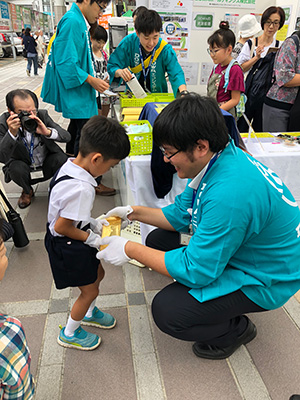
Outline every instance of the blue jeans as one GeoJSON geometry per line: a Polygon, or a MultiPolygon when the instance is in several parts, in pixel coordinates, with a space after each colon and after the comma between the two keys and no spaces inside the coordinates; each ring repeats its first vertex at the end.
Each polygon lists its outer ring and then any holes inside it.
{"type": "Polygon", "coordinates": [[[27,59],[28,63],[27,64],[27,69],[30,73],[31,71],[31,67],[33,62],[34,71],[34,75],[38,75],[38,66],[37,53],[35,56],[31,57],[28,56],[27,59]]]}

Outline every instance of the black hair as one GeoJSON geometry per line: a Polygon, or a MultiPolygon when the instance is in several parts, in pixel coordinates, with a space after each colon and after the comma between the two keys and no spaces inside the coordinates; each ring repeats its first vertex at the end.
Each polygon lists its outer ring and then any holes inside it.
{"type": "Polygon", "coordinates": [[[103,26],[99,25],[98,24],[91,34],[92,39],[95,40],[99,41],[100,40],[104,41],[106,44],[108,37],[108,35],[106,30],[103,26]]]}
{"type": "Polygon", "coordinates": [[[159,146],[169,145],[181,151],[191,152],[199,139],[208,141],[211,152],[217,152],[224,149],[229,140],[229,136],[225,120],[215,99],[208,97],[201,96],[195,93],[191,93],[187,95],[175,100],[165,107],[156,119],[153,128],[153,138],[156,145],[159,146]]]}
{"type": "Polygon", "coordinates": [[[216,46],[220,48],[226,48],[230,45],[234,48],[236,40],[235,35],[232,30],[229,29],[229,25],[228,21],[221,21],[219,25],[219,29],[214,32],[208,39],[207,42],[212,49],[215,45],[216,46]]]}
{"type": "Polygon", "coordinates": [[[35,93],[27,89],[17,89],[10,91],[6,96],[6,105],[9,110],[14,111],[14,98],[17,96],[24,100],[30,97],[33,99],[35,106],[35,107],[37,110],[39,105],[38,103],[38,99],[35,93]]]}
{"type": "Polygon", "coordinates": [[[147,7],[143,6],[140,6],[138,7],[134,10],[132,14],[132,19],[135,15],[137,17],[139,13],[144,12],[146,10],[148,10],[147,7]]]}
{"type": "Polygon", "coordinates": [[[153,33],[160,32],[162,29],[162,21],[160,16],[156,11],[147,9],[142,12],[139,12],[136,19],[134,26],[137,33],[142,33],[146,35],[152,34],[153,33]]]}
{"type": "Polygon", "coordinates": [[[82,128],[79,146],[79,151],[83,157],[85,157],[94,152],[98,152],[102,154],[104,160],[113,159],[120,160],[128,156],[130,149],[130,144],[128,136],[123,126],[113,119],[98,115],[91,118],[89,120],[82,128]]]}
{"type": "Polygon", "coordinates": [[[263,30],[266,22],[270,17],[273,14],[278,13],[280,16],[280,22],[279,29],[281,29],[284,24],[285,20],[285,14],[284,10],[280,7],[276,6],[269,6],[263,13],[261,19],[261,26],[263,30]]]}
{"type": "Polygon", "coordinates": [[[25,30],[24,36],[25,35],[26,36],[30,36],[30,34],[31,28],[27,27],[25,30]]]}

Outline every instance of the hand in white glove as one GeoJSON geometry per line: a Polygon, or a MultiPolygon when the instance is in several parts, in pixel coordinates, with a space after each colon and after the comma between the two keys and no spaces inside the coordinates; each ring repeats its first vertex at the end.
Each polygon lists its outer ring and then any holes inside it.
{"type": "Polygon", "coordinates": [[[116,207],[111,210],[106,214],[105,213],[105,218],[114,216],[119,217],[122,219],[122,223],[121,228],[122,229],[126,228],[132,221],[131,221],[126,217],[134,211],[130,205],[126,205],[128,206],[124,206],[116,207]]]}
{"type": "Polygon", "coordinates": [[[102,233],[102,229],[103,225],[108,226],[109,224],[109,222],[105,219],[104,219],[96,218],[98,219],[90,218],[90,222],[91,230],[95,233],[101,235],[102,233]]]}
{"type": "Polygon", "coordinates": [[[129,240],[119,236],[112,236],[106,237],[101,239],[101,245],[108,245],[104,250],[97,252],[96,256],[99,260],[103,260],[103,261],[117,266],[121,266],[130,260],[125,251],[125,246],[128,241],[129,240]]]}
{"type": "Polygon", "coordinates": [[[91,229],[89,229],[86,231],[90,234],[84,243],[85,244],[86,244],[97,249],[98,251],[100,248],[101,242],[101,238],[98,234],[94,233],[91,229]]]}

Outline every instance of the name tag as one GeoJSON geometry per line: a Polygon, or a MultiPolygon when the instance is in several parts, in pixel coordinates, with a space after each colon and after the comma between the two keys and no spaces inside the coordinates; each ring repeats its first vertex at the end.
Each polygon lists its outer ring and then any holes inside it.
{"type": "Polygon", "coordinates": [[[31,179],[39,179],[44,177],[43,172],[42,170],[32,170],[30,173],[31,179]]]}
{"type": "Polygon", "coordinates": [[[180,244],[183,245],[188,245],[190,240],[192,236],[191,234],[185,233],[180,233],[180,244]]]}

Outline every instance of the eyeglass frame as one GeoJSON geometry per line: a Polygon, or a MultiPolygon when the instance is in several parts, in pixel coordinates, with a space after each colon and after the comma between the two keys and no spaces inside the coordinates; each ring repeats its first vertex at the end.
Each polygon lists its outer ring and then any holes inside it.
{"type": "Polygon", "coordinates": [[[207,48],[207,51],[210,56],[212,55],[216,55],[216,53],[217,53],[223,48],[219,48],[215,50],[213,50],[209,48],[207,48]]]}
{"type": "Polygon", "coordinates": [[[98,0],[95,0],[96,3],[99,7],[101,12],[104,13],[106,11],[106,7],[103,7],[101,4],[102,1],[98,0]]]}
{"type": "Polygon", "coordinates": [[[38,109],[35,108],[35,109],[29,111],[23,110],[19,110],[17,114],[20,114],[21,112],[26,113],[30,113],[31,115],[31,113],[36,116],[38,113],[38,109]]]}
{"type": "Polygon", "coordinates": [[[275,28],[276,27],[280,25],[280,21],[267,21],[264,23],[270,27],[272,24],[275,28]]]}
{"type": "Polygon", "coordinates": [[[164,157],[168,159],[169,162],[172,158],[173,157],[177,154],[183,150],[180,150],[180,149],[176,151],[176,152],[169,156],[168,157],[165,153],[165,149],[161,146],[159,146],[159,148],[162,153],[164,157]]]}

